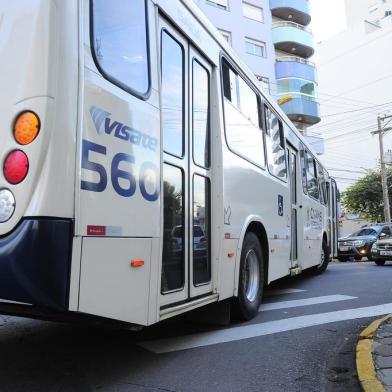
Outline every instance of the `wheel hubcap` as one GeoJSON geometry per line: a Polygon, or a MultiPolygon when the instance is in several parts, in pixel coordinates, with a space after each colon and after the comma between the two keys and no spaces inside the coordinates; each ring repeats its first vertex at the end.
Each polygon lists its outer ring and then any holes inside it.
{"type": "Polygon", "coordinates": [[[259,290],[259,263],[258,258],[254,250],[249,250],[246,256],[245,261],[244,285],[246,297],[248,301],[253,302],[257,297],[259,290]]]}

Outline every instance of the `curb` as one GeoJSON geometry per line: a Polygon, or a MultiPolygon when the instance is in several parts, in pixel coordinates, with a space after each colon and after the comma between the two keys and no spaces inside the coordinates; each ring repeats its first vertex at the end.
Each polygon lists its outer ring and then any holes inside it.
{"type": "Polygon", "coordinates": [[[382,383],[378,380],[372,354],[373,338],[375,333],[382,323],[391,318],[392,318],[392,315],[388,315],[380,319],[374,321],[366,328],[362,331],[358,338],[358,342],[356,348],[356,364],[359,381],[364,392],[386,392],[386,390],[382,383]]]}

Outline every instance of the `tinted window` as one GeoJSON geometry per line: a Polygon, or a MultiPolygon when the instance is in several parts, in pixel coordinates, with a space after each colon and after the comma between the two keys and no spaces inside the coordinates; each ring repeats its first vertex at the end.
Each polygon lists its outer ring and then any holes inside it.
{"type": "Polygon", "coordinates": [[[167,33],[163,30],[162,38],[162,106],[163,147],[165,151],[177,156],[182,157],[184,153],[183,129],[184,125],[184,79],[183,75],[184,59],[184,52],[182,46],[167,33]]]}
{"type": "Polygon", "coordinates": [[[352,236],[366,236],[371,235],[375,236],[379,233],[377,231],[371,228],[364,228],[366,229],[362,229],[357,232],[353,233],[352,236]]]}
{"type": "Polygon", "coordinates": [[[210,188],[209,179],[195,174],[193,181],[193,281],[194,285],[198,285],[209,282],[211,278],[210,245],[210,209],[209,205],[210,195],[210,188]]]}
{"type": "Polygon", "coordinates": [[[209,72],[200,64],[194,60],[193,63],[193,116],[192,120],[193,124],[193,152],[194,162],[199,165],[205,167],[210,167],[210,150],[209,146],[210,142],[209,133],[210,126],[209,121],[209,72]]]}
{"type": "Polygon", "coordinates": [[[143,94],[147,93],[149,86],[148,55],[145,0],[134,0],[130,2],[125,2],[122,0],[94,0],[92,9],[93,15],[93,34],[92,39],[95,56],[99,66],[104,74],[125,89],[131,89],[138,93],[143,94]]]}
{"type": "Polygon", "coordinates": [[[284,146],[284,137],[282,123],[276,116],[269,108],[265,107],[266,120],[267,124],[266,144],[268,165],[270,172],[275,176],[282,179],[286,179],[287,174],[286,161],[284,146]]]}
{"type": "Polygon", "coordinates": [[[163,168],[164,206],[163,225],[164,223],[162,265],[161,288],[162,292],[166,292],[178,289],[182,287],[184,283],[184,232],[183,228],[184,222],[183,199],[183,174],[182,170],[176,167],[165,164],[163,168]]]}

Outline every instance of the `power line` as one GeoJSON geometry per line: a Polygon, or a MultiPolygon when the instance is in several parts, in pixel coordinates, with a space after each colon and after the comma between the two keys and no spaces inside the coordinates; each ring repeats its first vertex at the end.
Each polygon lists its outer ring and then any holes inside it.
{"type": "MultiPolygon", "coordinates": [[[[370,109],[377,107],[384,106],[388,104],[392,104],[392,101],[386,103],[372,106],[370,106],[366,108],[358,109],[342,112],[330,114],[329,115],[321,116],[321,118],[330,117],[334,116],[339,115],[356,112],[365,110],[370,109]]],[[[392,74],[391,75],[392,77],[392,74]]]]}

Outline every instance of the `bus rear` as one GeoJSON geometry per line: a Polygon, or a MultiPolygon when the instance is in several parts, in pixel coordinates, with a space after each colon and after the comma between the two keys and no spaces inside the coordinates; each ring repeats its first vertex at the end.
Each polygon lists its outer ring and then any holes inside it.
{"type": "Polygon", "coordinates": [[[76,2],[66,2],[43,0],[23,0],[15,2],[0,0],[0,122],[0,156],[2,163],[0,174],[0,298],[3,303],[22,303],[60,310],[67,309],[71,245],[73,228],[74,204],[75,140],[77,121],[77,107],[76,103],[78,82],[77,7],[76,2]],[[67,20],[60,15],[68,15],[67,20]]]}

